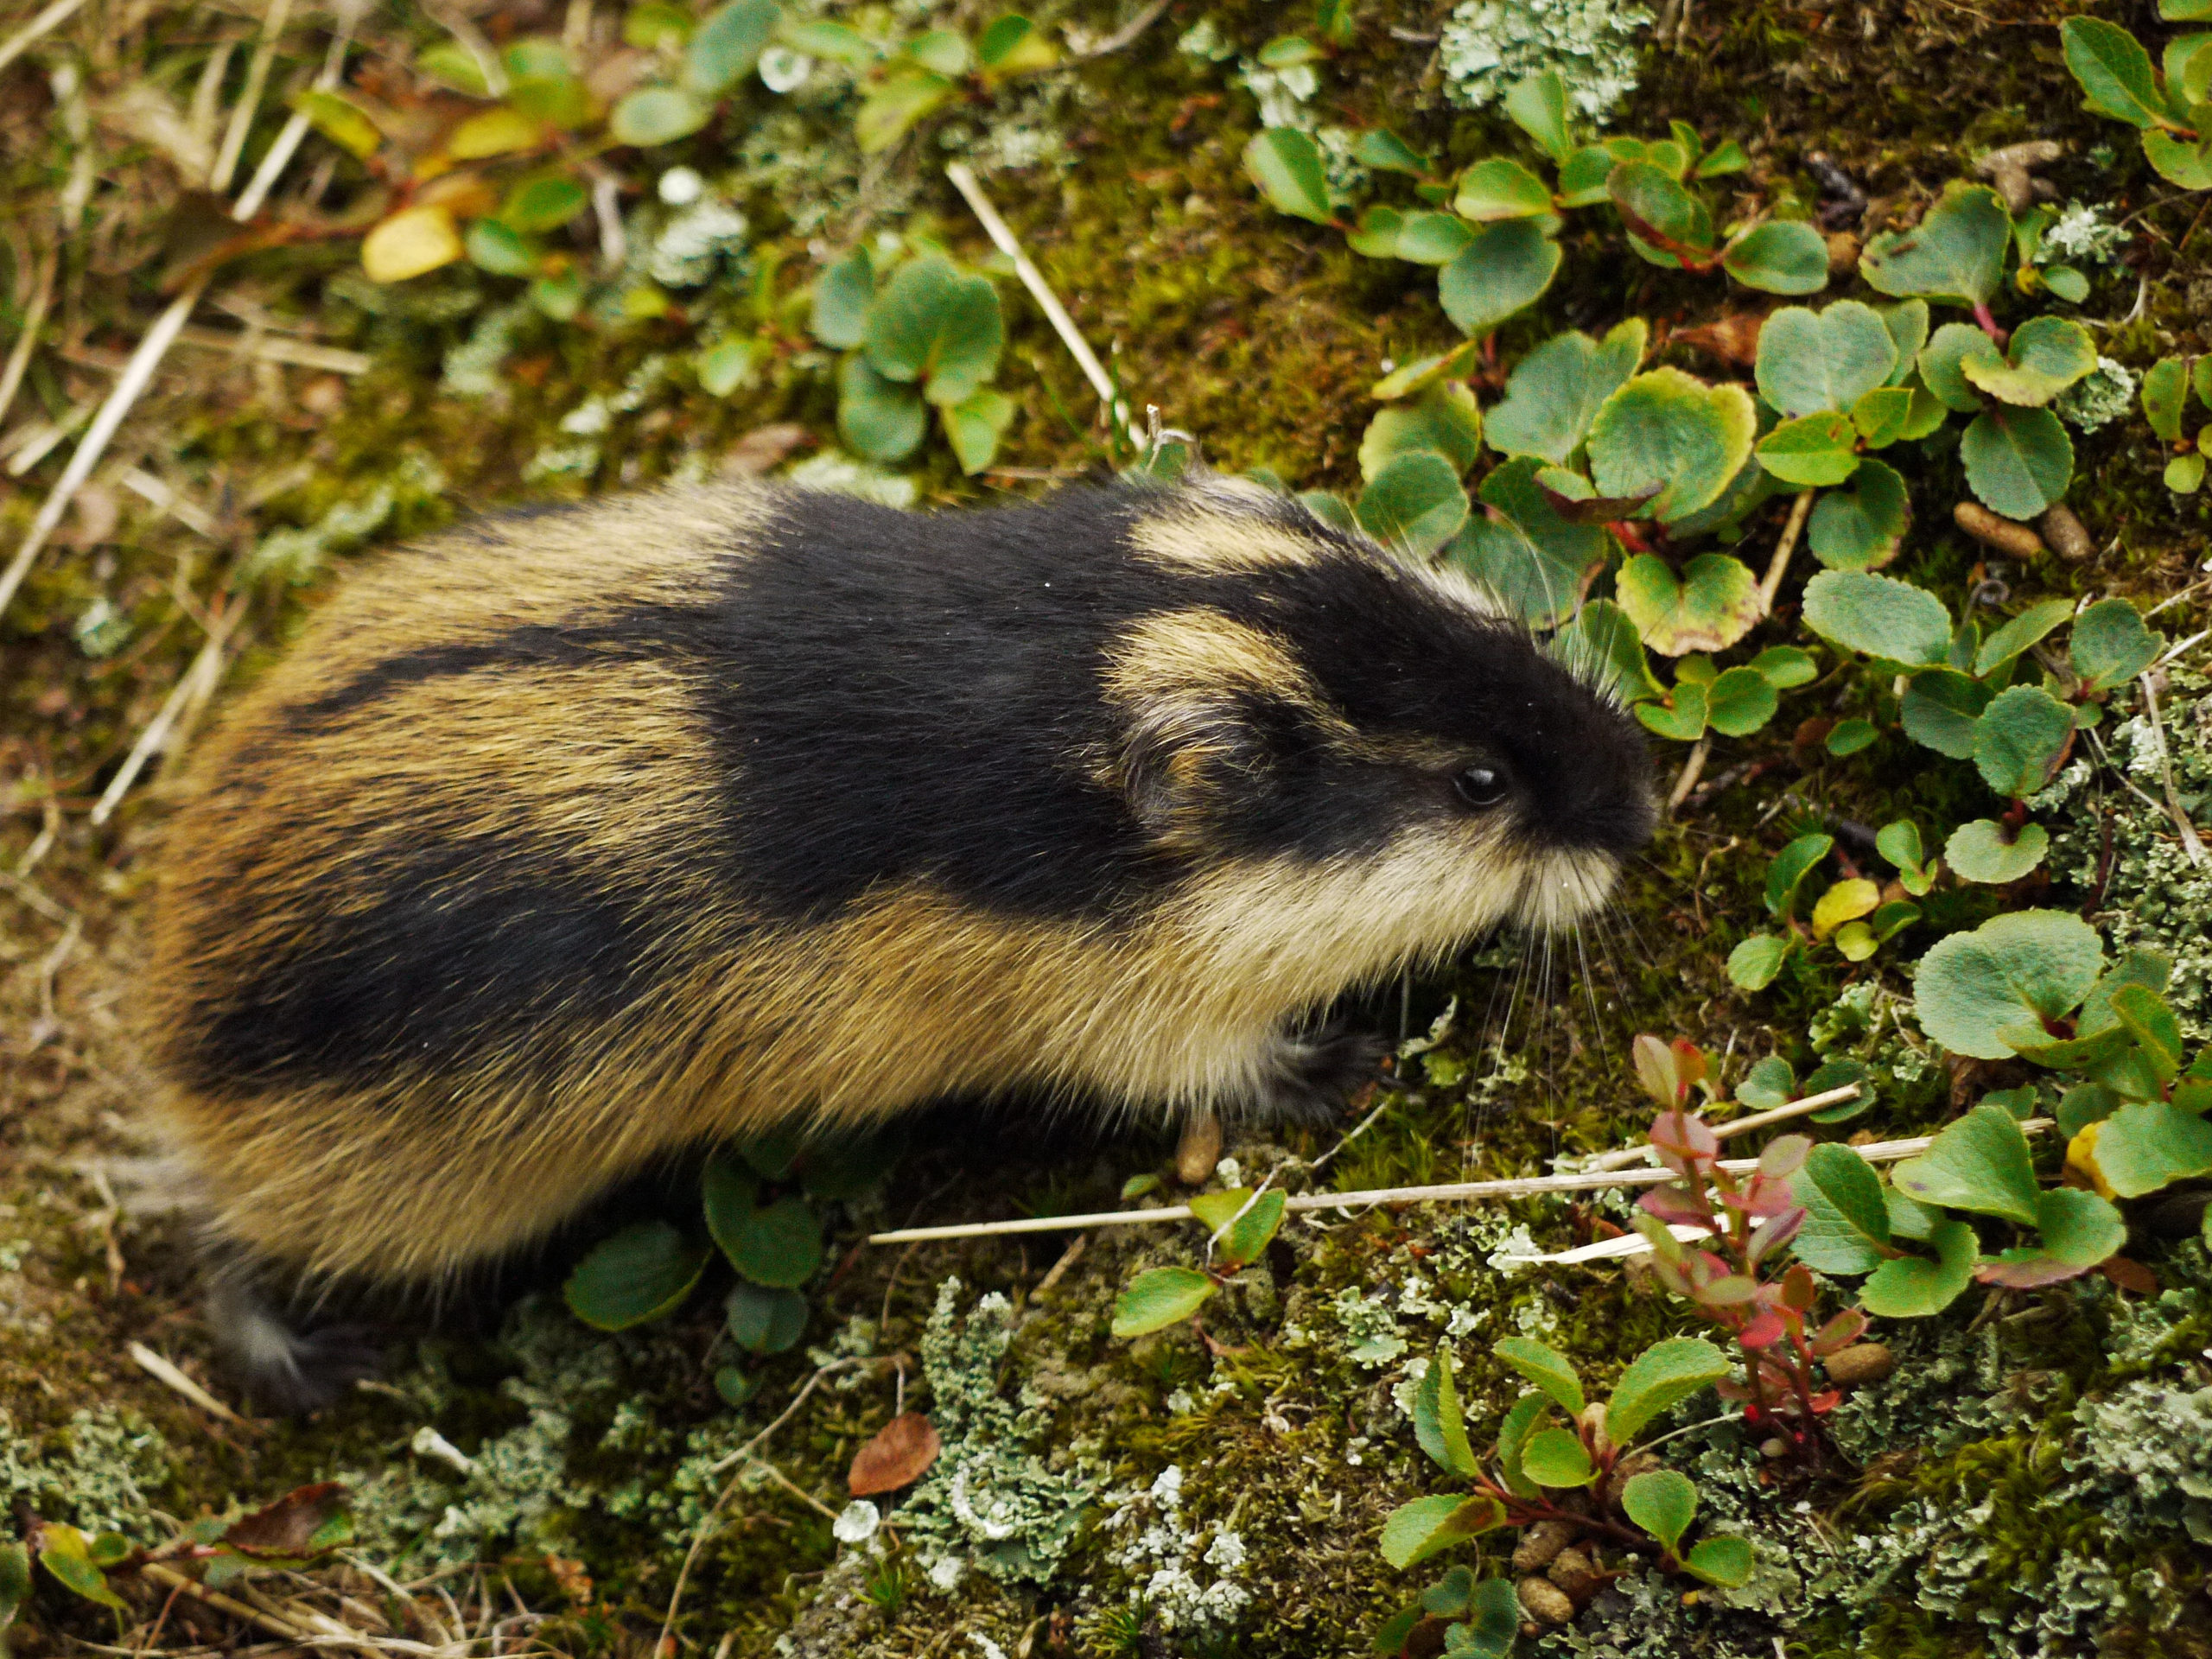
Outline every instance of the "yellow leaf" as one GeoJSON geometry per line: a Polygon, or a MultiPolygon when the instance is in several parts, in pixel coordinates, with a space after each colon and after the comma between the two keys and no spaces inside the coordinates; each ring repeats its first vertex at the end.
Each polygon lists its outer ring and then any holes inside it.
{"type": "Polygon", "coordinates": [[[501,105],[470,117],[454,130],[446,148],[456,160],[468,161],[537,149],[544,135],[542,124],[511,107],[501,105]]]}
{"type": "Polygon", "coordinates": [[[373,227],[364,239],[361,254],[363,268],[372,280],[384,284],[402,282],[459,259],[463,254],[463,244],[450,213],[442,206],[413,207],[388,217],[373,227]]]}
{"type": "Polygon", "coordinates": [[[2065,1161],[2066,1169],[2079,1173],[2088,1180],[2098,1195],[2109,1200],[2117,1196],[2114,1189],[2106,1179],[2095,1160],[2094,1147],[2104,1122],[2101,1120],[2086,1125],[2069,1143],[2065,1161]]]}
{"type": "Polygon", "coordinates": [[[1853,920],[1844,924],[1834,934],[1834,943],[1840,952],[1848,961],[1858,962],[1866,960],[1878,950],[1879,941],[1864,921],[1853,920]]]}
{"type": "Polygon", "coordinates": [[[382,134],[364,111],[338,93],[318,89],[299,92],[290,101],[292,107],[321,133],[358,157],[365,159],[374,154],[383,143],[382,134]]]}
{"type": "Polygon", "coordinates": [[[1874,881],[1860,878],[1839,881],[1827,889],[1815,906],[1811,918],[1815,938],[1825,938],[1844,923],[1856,919],[1872,912],[1879,903],[1880,889],[1874,881]]]}

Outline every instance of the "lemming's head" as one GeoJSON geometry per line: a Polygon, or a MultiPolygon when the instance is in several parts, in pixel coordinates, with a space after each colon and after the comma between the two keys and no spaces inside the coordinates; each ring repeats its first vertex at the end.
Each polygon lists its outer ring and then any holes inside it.
{"type": "Polygon", "coordinates": [[[1439,954],[1505,919],[1547,928],[1570,924],[1603,902],[1624,859],[1650,836],[1656,817],[1649,761],[1641,731],[1617,702],[1567,666],[1471,584],[1328,528],[1293,504],[1216,481],[1167,494],[1133,532],[1138,556],[1180,574],[1173,603],[1130,621],[1109,645],[1103,690],[1121,725],[1109,771],[1157,847],[1214,871],[1221,897],[1301,906],[1368,941],[1377,963],[1439,954]]]}

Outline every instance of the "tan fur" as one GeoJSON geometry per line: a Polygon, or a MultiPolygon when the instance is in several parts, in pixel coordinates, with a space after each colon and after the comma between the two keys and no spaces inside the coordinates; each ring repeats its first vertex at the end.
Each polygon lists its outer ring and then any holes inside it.
{"type": "MultiPolygon", "coordinates": [[[[1311,565],[1319,555],[1313,543],[1285,528],[1230,511],[1211,511],[1199,505],[1179,504],[1146,518],[1132,533],[1132,544],[1140,556],[1160,568],[1191,575],[1232,575],[1311,565]]],[[[1230,497],[1224,505],[1233,509],[1236,498],[1230,497]]]]}
{"type": "MultiPolygon", "coordinates": [[[[350,582],[199,754],[196,795],[169,830],[173,858],[158,915],[151,1033],[177,1030],[193,990],[244,979],[328,893],[329,872],[420,836],[498,837],[521,867],[554,852],[598,876],[656,882],[694,918],[632,1006],[605,1018],[560,1013],[465,1073],[397,1066],[376,1089],[288,1088],[241,1102],[173,1091],[162,1110],[200,1173],[219,1233],[313,1273],[432,1279],[497,1246],[524,1243],[617,1178],[697,1139],[753,1132],[797,1115],[817,1125],[868,1122],[948,1093],[1078,1090],[1175,1110],[1249,1096],[1295,1017],[1414,962],[1438,960],[1509,914],[1559,924],[1602,899],[1611,861],[1565,855],[1541,867],[1499,845],[1480,818],[1423,824],[1379,853],[1332,865],[1255,858],[1195,875],[1134,927],[1001,919],[964,908],[924,882],[879,890],[823,925],[770,925],[664,853],[709,831],[719,810],[706,735],[687,714],[681,667],[620,659],[550,670],[515,664],[408,684],[322,726],[289,715],[404,652],[482,641],[519,622],[574,628],[645,598],[680,602],[705,594],[764,516],[758,493],[717,489],[630,499],[567,518],[493,524],[439,538],[350,582]],[[289,901],[251,925],[226,913],[224,880],[243,869],[289,901]],[[256,796],[282,798],[283,829],[272,832],[256,796]]],[[[1133,722],[1200,719],[1205,693],[1232,685],[1304,704],[1334,741],[1359,743],[1284,644],[1214,611],[1197,607],[1148,619],[1122,639],[1104,687],[1133,722]]],[[[1178,511],[1138,531],[1149,555],[1195,569],[1248,569],[1314,553],[1280,526],[1178,511]]]]}

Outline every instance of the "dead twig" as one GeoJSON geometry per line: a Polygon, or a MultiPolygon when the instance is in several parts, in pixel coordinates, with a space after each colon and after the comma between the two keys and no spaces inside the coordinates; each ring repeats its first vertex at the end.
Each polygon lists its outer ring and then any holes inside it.
{"type": "Polygon", "coordinates": [[[1794,549],[1810,512],[1816,491],[1808,489],[1798,493],[1759,588],[1762,615],[1770,614],[1794,549]]]}
{"type": "Polygon", "coordinates": [[[2185,855],[2193,867],[2202,868],[2206,862],[2206,853],[2191,818],[2180,804],[2168,747],[2164,738],[2155,682],[2148,671],[2138,677],[2145,698],[2149,727],[2154,741],[2165,796],[2165,808],[2179,833],[2185,855]]]}
{"type": "Polygon", "coordinates": [[[197,1407],[224,1421],[249,1430],[256,1426],[216,1398],[172,1363],[142,1343],[131,1341],[125,1349],[130,1358],[143,1370],[197,1407]]]}
{"type": "Polygon", "coordinates": [[[0,368],[0,423],[4,421],[26,373],[51,301],[60,264],[60,248],[51,250],[41,267],[32,299],[25,314],[23,322],[3,368],[0,368]]]}
{"type": "Polygon", "coordinates": [[[3,68],[38,40],[65,22],[82,8],[86,0],[54,0],[4,43],[0,45],[0,68],[3,68]]]}

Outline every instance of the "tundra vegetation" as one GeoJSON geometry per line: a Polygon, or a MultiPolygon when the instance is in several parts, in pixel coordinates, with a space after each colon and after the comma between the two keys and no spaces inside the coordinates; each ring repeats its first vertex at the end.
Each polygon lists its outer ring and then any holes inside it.
{"type": "Polygon", "coordinates": [[[923,1656],[1573,1655],[1599,1659],[2212,1656],[2212,952],[2205,455],[2212,451],[2212,6],[2202,0],[1844,0],[1826,8],[1573,0],[1056,0],[1021,13],[962,0],[465,0],[454,5],[18,0],[0,23],[0,1631],[16,1651],[180,1653],[264,1640],[401,1652],[923,1656]],[[1432,982],[1382,988],[1363,1012],[1399,1039],[1387,1070],[1332,1128],[1269,1136],[1015,1135],[985,1160],[944,1119],[870,1146],[756,1141],[460,1317],[400,1313],[389,1374],[305,1424],[243,1419],[210,1363],[125,1023],[163,789],[213,699],[274,658],[325,585],[375,548],[485,506],[708,476],[779,476],[903,505],[975,505],[1085,475],[1165,479],[1200,463],[1248,475],[1402,554],[1461,568],[1635,710],[1661,759],[1669,820],[1586,939],[1496,939],[1432,982]],[[1173,1205],[1187,1220],[869,1248],[886,1227],[1173,1205]],[[1445,1205],[1333,1200],[1383,1187],[1513,1179],[1516,1192],[1445,1205]],[[1039,288],[1098,356],[1074,358],[1039,288]]]}

